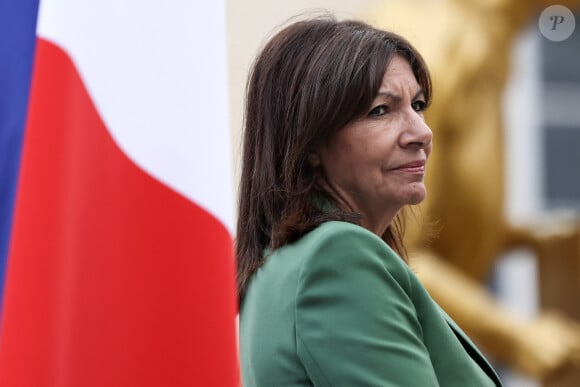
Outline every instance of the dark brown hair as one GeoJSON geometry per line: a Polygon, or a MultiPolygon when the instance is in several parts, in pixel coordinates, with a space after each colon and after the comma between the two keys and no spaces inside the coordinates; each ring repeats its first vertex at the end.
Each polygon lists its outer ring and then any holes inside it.
{"type": "MultiPolygon", "coordinates": [[[[393,55],[398,54],[407,59],[428,103],[431,98],[431,81],[426,65],[418,52],[403,38],[393,33],[377,29],[359,21],[341,21],[327,17],[298,21],[284,28],[269,41],[258,56],[248,79],[245,111],[236,249],[238,292],[242,299],[249,278],[262,263],[265,249],[275,249],[297,239],[327,220],[341,220],[356,223],[362,216],[340,207],[332,192],[326,192],[317,185],[318,170],[309,164],[308,157],[335,133],[365,113],[378,93],[384,74],[393,55]],[[334,209],[322,208],[321,202],[331,203],[334,209]]],[[[402,242],[404,223],[404,217],[399,213],[382,238],[405,259],[406,253],[402,242]]]]}

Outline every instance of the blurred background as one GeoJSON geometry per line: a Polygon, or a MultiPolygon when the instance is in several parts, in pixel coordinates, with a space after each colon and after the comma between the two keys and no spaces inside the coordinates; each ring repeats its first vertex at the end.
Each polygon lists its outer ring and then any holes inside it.
{"type": "Polygon", "coordinates": [[[580,0],[336,0],[177,2],[43,0],[38,14],[38,0],[0,1],[0,195],[0,385],[17,385],[161,385],[238,385],[232,250],[234,207],[230,183],[237,187],[245,82],[255,56],[266,41],[292,18],[329,12],[341,19],[354,18],[404,35],[423,54],[433,76],[434,97],[425,117],[435,136],[427,170],[428,196],[405,234],[412,267],[431,294],[491,359],[508,387],[580,387],[580,28],[574,28],[580,14],[580,0]]]}
{"type": "MultiPolygon", "coordinates": [[[[444,270],[427,265],[425,270],[441,277],[426,278],[427,285],[435,283],[434,296],[453,316],[478,342],[496,363],[507,387],[558,386],[579,386],[580,378],[572,344],[568,348],[562,343],[577,343],[580,332],[576,323],[580,317],[580,237],[578,219],[580,215],[580,28],[562,41],[549,40],[540,31],[540,14],[553,3],[539,1],[475,0],[423,1],[351,0],[274,2],[261,0],[237,1],[229,0],[227,11],[230,99],[229,106],[232,132],[234,183],[237,187],[245,81],[255,55],[268,38],[292,17],[327,10],[341,18],[362,19],[376,26],[393,30],[408,38],[424,55],[434,77],[434,104],[426,117],[434,132],[434,151],[428,175],[429,200],[423,211],[428,220],[438,222],[441,239],[428,245],[417,236],[409,242],[419,256],[433,257],[445,264],[444,270]],[[449,276],[458,276],[458,286],[467,289],[463,300],[437,298],[448,293],[437,288],[449,276]],[[474,318],[481,321],[491,315],[489,326],[499,323],[510,327],[499,333],[488,327],[479,328],[462,311],[478,308],[481,293],[483,297],[482,313],[474,318]],[[508,353],[515,330],[537,343],[522,346],[518,354],[508,353]],[[469,247],[459,246],[458,240],[465,240],[469,247]]],[[[580,16],[580,0],[554,3],[566,6],[580,16]]]]}

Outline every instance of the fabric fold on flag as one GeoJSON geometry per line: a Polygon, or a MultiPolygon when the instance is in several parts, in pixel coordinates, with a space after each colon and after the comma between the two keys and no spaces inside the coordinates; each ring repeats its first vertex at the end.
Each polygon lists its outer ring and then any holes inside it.
{"type": "MultiPolygon", "coordinates": [[[[236,303],[231,231],[231,201],[215,202],[215,197],[231,199],[231,174],[222,166],[230,164],[227,119],[215,119],[209,131],[203,117],[222,115],[227,99],[225,86],[217,92],[212,88],[224,86],[226,81],[199,83],[184,81],[179,90],[149,100],[155,103],[145,110],[136,110],[130,102],[103,103],[109,93],[131,95],[122,81],[116,82],[123,72],[112,72],[98,60],[88,61],[86,53],[104,44],[87,38],[81,55],[59,33],[42,35],[41,31],[51,31],[45,18],[57,17],[65,25],[78,8],[61,8],[71,3],[63,0],[42,2],[36,54],[8,263],[0,341],[0,386],[239,386],[235,326],[236,303]],[[189,143],[194,156],[171,177],[163,174],[169,167],[150,168],[154,163],[176,163],[171,153],[155,153],[155,143],[143,144],[157,135],[179,141],[176,153],[187,151],[189,143]],[[157,116],[175,109],[175,105],[189,110],[179,129],[158,126],[146,128],[142,137],[133,120],[118,117],[141,114],[156,123],[164,121],[157,116]],[[212,174],[212,181],[203,181],[195,171],[188,175],[194,161],[212,174]],[[215,146],[196,160],[195,151],[202,141],[215,146]],[[91,87],[95,80],[112,82],[106,90],[91,87]],[[213,198],[203,199],[208,186],[221,190],[213,198]],[[216,99],[200,105],[202,98],[193,94],[214,95],[216,99]]],[[[158,6],[133,2],[134,18],[124,20],[128,31],[153,29],[162,37],[164,29],[150,18],[161,11],[158,6]],[[136,20],[153,22],[133,24],[136,20]]],[[[204,6],[212,18],[205,21],[225,26],[224,3],[204,6]]],[[[196,35],[169,35],[163,39],[181,40],[180,48],[195,51],[196,35]]],[[[203,76],[209,80],[227,79],[224,64],[203,76]]],[[[105,0],[98,6],[102,15],[119,9],[115,1],[105,0]]],[[[217,47],[225,48],[225,28],[221,35],[211,37],[217,47]]],[[[170,63],[176,58],[168,56],[150,59],[170,63]]],[[[191,5],[184,1],[182,12],[192,14],[191,5]]],[[[94,36],[81,29],[80,38],[94,36]]],[[[188,71],[209,71],[203,66],[188,71]]],[[[105,29],[107,20],[98,21],[105,29]]],[[[172,14],[180,10],[173,4],[172,14]]],[[[192,79],[187,72],[182,79],[192,79]]]]}

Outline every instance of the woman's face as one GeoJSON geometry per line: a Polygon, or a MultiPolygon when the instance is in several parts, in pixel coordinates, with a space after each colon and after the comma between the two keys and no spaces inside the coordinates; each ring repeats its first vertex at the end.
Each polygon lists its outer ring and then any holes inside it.
{"type": "Polygon", "coordinates": [[[384,76],[379,92],[368,111],[363,117],[348,124],[332,137],[319,150],[317,155],[326,177],[324,184],[328,184],[348,206],[364,215],[362,225],[381,236],[401,207],[408,204],[418,204],[426,197],[424,181],[426,161],[431,151],[432,132],[425,122],[422,111],[425,107],[425,98],[408,62],[403,56],[396,55],[391,61],[384,76]]]}

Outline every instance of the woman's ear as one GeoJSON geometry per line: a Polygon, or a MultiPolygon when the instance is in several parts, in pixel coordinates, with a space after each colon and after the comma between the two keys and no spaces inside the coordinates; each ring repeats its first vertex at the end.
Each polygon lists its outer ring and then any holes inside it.
{"type": "Polygon", "coordinates": [[[310,165],[310,166],[315,167],[315,168],[320,166],[320,158],[317,153],[313,152],[311,152],[308,156],[308,161],[310,165]]]}

